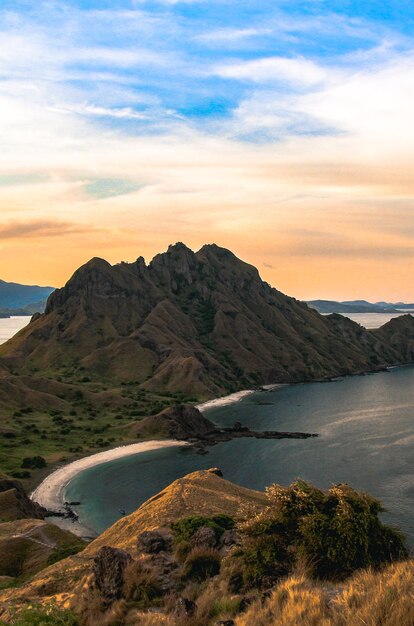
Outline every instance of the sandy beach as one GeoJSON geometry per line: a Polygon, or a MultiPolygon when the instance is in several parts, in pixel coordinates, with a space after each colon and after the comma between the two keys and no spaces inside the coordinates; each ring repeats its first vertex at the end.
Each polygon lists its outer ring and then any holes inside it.
{"type": "Polygon", "coordinates": [[[255,392],[254,390],[242,390],[222,397],[210,400],[200,404],[196,405],[196,408],[202,412],[207,409],[214,408],[231,404],[235,403],[241,400],[245,397],[255,392]]]}
{"type": "MultiPolygon", "coordinates": [[[[218,398],[210,400],[200,404],[195,407],[201,411],[207,410],[211,408],[215,408],[232,404],[236,403],[240,401],[247,396],[257,392],[259,390],[251,389],[246,389],[248,390],[243,390],[218,398]]],[[[272,391],[282,387],[286,387],[286,383],[274,383],[276,384],[263,385],[262,389],[266,391],[272,391]]]]}
{"type": "Polygon", "coordinates": [[[72,462],[54,471],[35,489],[31,495],[31,499],[50,511],[59,512],[63,512],[64,496],[65,489],[68,484],[76,475],[85,470],[96,465],[103,464],[122,457],[167,447],[188,445],[186,441],[166,440],[159,441],[153,440],[119,447],[94,454],[72,462]]]}

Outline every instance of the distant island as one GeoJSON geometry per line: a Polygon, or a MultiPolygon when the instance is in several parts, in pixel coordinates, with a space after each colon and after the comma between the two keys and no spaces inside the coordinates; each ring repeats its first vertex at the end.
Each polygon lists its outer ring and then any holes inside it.
{"type": "Polygon", "coordinates": [[[47,298],[55,288],[47,286],[45,287],[34,285],[27,285],[11,282],[7,282],[0,279],[0,318],[7,318],[13,316],[30,316],[37,312],[42,313],[45,308],[47,298]]]}
{"type": "Polygon", "coordinates": [[[395,303],[381,302],[372,303],[366,300],[336,301],[319,299],[306,301],[307,304],[322,314],[339,313],[399,313],[403,314],[409,311],[414,311],[414,303],[407,303],[399,302],[395,303]]]}

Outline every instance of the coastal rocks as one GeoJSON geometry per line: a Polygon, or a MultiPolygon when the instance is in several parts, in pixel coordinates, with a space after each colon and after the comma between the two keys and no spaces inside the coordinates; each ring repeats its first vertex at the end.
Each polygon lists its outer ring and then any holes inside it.
{"type": "Polygon", "coordinates": [[[137,545],[138,548],[141,552],[149,554],[157,554],[163,551],[167,551],[171,550],[172,545],[172,541],[171,537],[165,536],[161,532],[157,531],[145,531],[138,536],[137,545]]]}
{"type": "Polygon", "coordinates": [[[132,562],[132,558],[129,553],[121,549],[104,546],[99,551],[94,559],[93,572],[96,586],[100,593],[104,604],[109,605],[116,600],[121,599],[125,580],[124,576],[127,565],[132,562]]]}
{"type": "Polygon", "coordinates": [[[207,454],[206,446],[214,445],[220,442],[230,441],[235,438],[249,437],[268,439],[296,438],[301,439],[318,436],[317,434],[297,432],[263,431],[264,432],[253,431],[242,425],[240,421],[236,421],[232,427],[219,428],[202,414],[196,407],[186,404],[176,404],[165,409],[156,415],[147,417],[133,424],[131,434],[135,436],[159,436],[172,437],[179,440],[187,440],[193,445],[197,453],[201,455],[207,454]]]}
{"type": "Polygon", "coordinates": [[[215,468],[211,468],[207,470],[208,473],[213,474],[219,477],[223,478],[223,473],[221,469],[216,467],[215,468]]]}

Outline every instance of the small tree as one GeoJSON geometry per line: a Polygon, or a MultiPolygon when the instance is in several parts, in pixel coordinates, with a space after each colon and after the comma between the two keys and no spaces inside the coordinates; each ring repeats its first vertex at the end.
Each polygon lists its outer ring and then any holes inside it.
{"type": "Polygon", "coordinates": [[[365,493],[359,492],[344,484],[337,485],[325,491],[316,488],[304,481],[296,481],[288,487],[273,485],[266,489],[268,506],[239,527],[245,539],[241,555],[244,565],[245,577],[249,583],[257,584],[265,577],[287,572],[299,561],[307,563],[313,575],[318,578],[340,579],[363,567],[377,567],[384,563],[407,557],[403,536],[397,531],[381,523],[379,513],[384,510],[377,499],[365,493]]]}

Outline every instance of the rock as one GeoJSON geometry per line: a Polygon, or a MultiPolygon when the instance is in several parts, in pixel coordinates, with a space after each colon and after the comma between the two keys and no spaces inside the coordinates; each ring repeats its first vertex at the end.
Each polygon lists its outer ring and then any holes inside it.
{"type": "Polygon", "coordinates": [[[150,554],[158,554],[159,552],[171,550],[172,542],[171,538],[167,538],[158,531],[145,531],[139,535],[137,541],[138,549],[145,553],[150,554]]]}
{"type": "Polygon", "coordinates": [[[103,546],[94,559],[93,572],[96,586],[100,592],[104,603],[108,605],[122,597],[122,593],[124,584],[124,575],[127,565],[132,561],[132,557],[124,550],[106,546],[103,546]]]}
{"type": "Polygon", "coordinates": [[[230,619],[228,620],[223,620],[216,622],[215,621],[215,626],[235,626],[235,624],[234,620],[230,619]]]}
{"type": "Polygon", "coordinates": [[[225,530],[221,538],[221,544],[225,547],[230,547],[235,545],[239,545],[241,544],[240,537],[236,530],[234,529],[225,530]]]}
{"type": "Polygon", "coordinates": [[[239,573],[237,572],[231,576],[229,580],[228,586],[228,590],[230,594],[231,593],[239,594],[243,586],[243,576],[239,573]]]}
{"type": "Polygon", "coordinates": [[[192,538],[192,542],[194,545],[208,547],[212,548],[216,546],[217,541],[216,536],[214,529],[209,526],[202,526],[195,532],[192,538]]]}
{"type": "Polygon", "coordinates": [[[192,601],[186,598],[182,597],[177,600],[175,606],[174,613],[176,617],[180,618],[184,618],[192,616],[195,612],[196,608],[196,604],[192,601]]]}
{"type": "Polygon", "coordinates": [[[223,473],[221,469],[216,467],[214,468],[207,469],[208,473],[214,474],[220,477],[223,477],[223,473]]]}
{"type": "Polygon", "coordinates": [[[243,597],[240,602],[239,606],[239,610],[241,613],[246,611],[247,610],[254,600],[254,598],[250,597],[243,597]]]}

